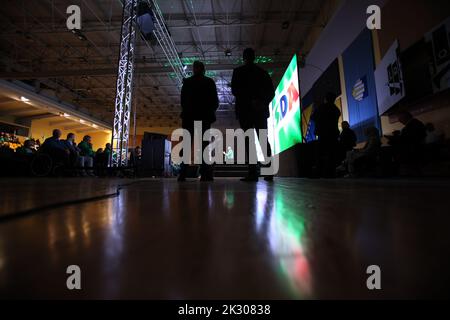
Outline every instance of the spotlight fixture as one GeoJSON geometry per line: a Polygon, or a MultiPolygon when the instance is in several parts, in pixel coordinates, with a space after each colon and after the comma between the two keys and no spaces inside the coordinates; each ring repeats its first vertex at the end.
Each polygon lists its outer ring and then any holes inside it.
{"type": "Polygon", "coordinates": [[[154,14],[152,9],[148,2],[144,1],[138,2],[137,15],[136,21],[140,31],[145,40],[152,40],[153,32],[155,29],[155,23],[156,23],[154,14]]]}
{"type": "Polygon", "coordinates": [[[20,100],[23,102],[27,103],[31,101],[27,98],[23,96],[21,96],[20,100]]]}
{"type": "Polygon", "coordinates": [[[226,49],[225,52],[225,56],[230,57],[232,56],[232,52],[231,49],[226,49]]]}

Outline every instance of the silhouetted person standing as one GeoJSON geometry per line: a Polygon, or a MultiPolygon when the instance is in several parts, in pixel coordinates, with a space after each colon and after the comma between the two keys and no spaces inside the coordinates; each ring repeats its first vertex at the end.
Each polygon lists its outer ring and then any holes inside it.
{"type": "Polygon", "coordinates": [[[315,123],[315,133],[318,137],[319,146],[319,150],[317,166],[320,173],[321,177],[330,178],[335,177],[336,151],[340,133],[338,127],[338,123],[341,113],[337,106],[335,105],[336,95],[333,93],[327,93],[323,103],[312,114],[311,118],[315,123]]]}
{"type": "MultiPolygon", "coordinates": [[[[270,116],[269,109],[269,105],[275,96],[275,92],[271,77],[266,71],[254,64],[255,58],[255,53],[253,49],[247,47],[243,54],[244,65],[235,69],[233,73],[232,82],[232,92],[236,99],[236,114],[241,127],[245,131],[254,128],[259,136],[259,130],[263,129],[267,129],[267,120],[270,116]]],[[[249,164],[249,171],[247,177],[242,181],[258,181],[259,176],[257,164],[249,164]]],[[[247,154],[253,151],[256,156],[256,145],[250,145],[246,141],[246,148],[247,154]]],[[[267,157],[271,157],[271,151],[269,143],[267,143],[267,157]]],[[[272,180],[272,176],[265,179],[272,180]]]]}
{"type": "MultiPolygon", "coordinates": [[[[203,63],[195,61],[193,65],[193,76],[184,80],[181,95],[181,103],[182,111],[181,115],[182,123],[182,128],[190,132],[192,140],[194,137],[194,121],[202,121],[202,138],[205,131],[209,130],[216,119],[215,113],[219,105],[219,101],[217,93],[217,89],[214,81],[210,78],[205,76],[205,67],[203,63]]],[[[205,163],[203,157],[203,150],[210,144],[207,142],[203,142],[202,153],[202,163],[200,172],[202,181],[213,181],[213,168],[205,163]]],[[[178,181],[186,181],[187,164],[182,163],[178,181]]]]}

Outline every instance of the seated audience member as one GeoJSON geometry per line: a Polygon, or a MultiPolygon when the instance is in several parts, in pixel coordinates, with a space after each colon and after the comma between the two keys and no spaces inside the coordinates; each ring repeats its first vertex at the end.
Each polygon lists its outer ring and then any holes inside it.
{"type": "Polygon", "coordinates": [[[95,153],[93,150],[92,144],[91,140],[92,140],[90,136],[87,135],[83,137],[83,141],[78,144],[78,147],[80,151],[80,161],[81,167],[85,168],[87,174],[91,176],[94,176],[93,169],[93,163],[95,155],[95,153]]]}
{"type": "Polygon", "coordinates": [[[38,151],[40,149],[41,145],[41,143],[39,139],[38,138],[35,142],[35,150],[38,151]]]}
{"type": "Polygon", "coordinates": [[[447,159],[449,159],[449,149],[447,145],[446,147],[445,140],[445,133],[440,130],[436,130],[432,123],[428,123],[425,125],[426,129],[425,148],[424,146],[426,159],[430,161],[437,161],[447,159]]]}
{"type": "Polygon", "coordinates": [[[134,150],[131,153],[130,161],[132,166],[138,166],[140,161],[141,161],[142,157],[142,151],[140,146],[136,146],[134,150]]]}
{"type": "Polygon", "coordinates": [[[135,160],[138,162],[142,159],[142,150],[140,146],[137,146],[134,151],[135,160]]]}
{"type": "Polygon", "coordinates": [[[432,123],[428,123],[425,125],[426,131],[425,145],[426,144],[428,145],[439,144],[443,142],[445,138],[445,134],[441,131],[435,129],[434,125],[432,123]]]}
{"type": "Polygon", "coordinates": [[[399,120],[405,127],[401,131],[401,138],[403,143],[414,145],[419,145],[424,143],[426,136],[426,128],[424,124],[419,120],[415,118],[408,112],[404,112],[399,116],[399,120]]]}
{"type": "Polygon", "coordinates": [[[66,140],[62,141],[66,148],[69,150],[70,154],[70,162],[71,166],[79,165],[80,159],[80,151],[75,142],[75,134],[70,132],[67,136],[66,140]]]}
{"type": "Polygon", "coordinates": [[[375,160],[380,151],[381,145],[381,141],[379,132],[377,128],[373,127],[368,127],[370,128],[365,129],[365,135],[367,139],[366,143],[362,149],[355,149],[351,151],[347,152],[346,159],[343,163],[337,170],[342,172],[344,171],[348,172],[349,176],[355,176],[358,172],[362,168],[371,161],[375,160]]]}
{"type": "Polygon", "coordinates": [[[415,118],[408,112],[404,111],[399,116],[399,121],[405,126],[400,132],[392,137],[388,137],[390,141],[389,142],[394,148],[398,158],[399,158],[400,162],[416,162],[420,161],[423,155],[423,147],[425,144],[425,140],[427,135],[425,126],[422,122],[415,118]]]}
{"type": "Polygon", "coordinates": [[[342,121],[342,132],[340,133],[339,140],[339,144],[341,156],[341,160],[345,159],[347,152],[352,151],[354,147],[356,147],[357,138],[355,132],[350,128],[350,124],[346,121],[342,121]]]}
{"type": "Polygon", "coordinates": [[[34,148],[34,141],[32,140],[26,140],[24,143],[24,145],[17,149],[17,153],[22,154],[30,155],[35,153],[36,152],[34,148]]]}
{"type": "Polygon", "coordinates": [[[109,161],[111,154],[112,150],[111,145],[111,143],[107,143],[105,146],[104,153],[107,160],[107,163],[109,163],[109,161]]]}
{"type": "Polygon", "coordinates": [[[108,167],[109,155],[109,154],[106,149],[100,148],[96,150],[96,152],[94,160],[95,171],[97,176],[105,176],[107,173],[106,168],[108,167]]]}
{"type": "Polygon", "coordinates": [[[66,165],[70,164],[70,152],[63,143],[60,139],[61,135],[61,131],[58,129],[54,129],[51,137],[46,139],[42,145],[40,149],[45,153],[51,156],[55,161],[59,161],[66,165]]]}
{"type": "Polygon", "coordinates": [[[37,143],[38,139],[36,142],[36,140],[32,138],[30,139],[29,139],[32,146],[32,148],[33,152],[39,151],[38,150],[39,147],[37,143]]]}
{"type": "Polygon", "coordinates": [[[98,167],[103,166],[105,161],[104,162],[105,154],[104,149],[102,148],[98,148],[96,152],[95,151],[94,163],[96,167],[98,167]]]}

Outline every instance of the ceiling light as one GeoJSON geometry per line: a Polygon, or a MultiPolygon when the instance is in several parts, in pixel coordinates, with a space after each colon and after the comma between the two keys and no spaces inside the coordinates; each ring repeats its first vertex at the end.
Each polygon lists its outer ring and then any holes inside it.
{"type": "Polygon", "coordinates": [[[230,49],[226,49],[225,52],[225,56],[229,57],[232,56],[232,51],[230,49]]]}
{"type": "Polygon", "coordinates": [[[23,96],[21,96],[20,100],[23,102],[27,103],[31,101],[27,98],[23,96]]]}

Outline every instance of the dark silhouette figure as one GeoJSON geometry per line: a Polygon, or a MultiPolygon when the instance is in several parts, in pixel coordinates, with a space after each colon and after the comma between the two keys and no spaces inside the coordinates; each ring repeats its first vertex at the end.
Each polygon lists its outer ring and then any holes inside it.
{"type": "Polygon", "coordinates": [[[69,133],[67,136],[66,140],[62,141],[63,145],[70,151],[71,155],[77,155],[78,157],[79,151],[79,150],[76,145],[75,140],[75,134],[73,133],[69,133]]]}
{"type": "Polygon", "coordinates": [[[63,165],[70,166],[70,152],[63,143],[64,142],[60,140],[62,132],[58,129],[54,129],[52,133],[52,137],[46,139],[43,144],[40,150],[45,153],[49,155],[55,162],[65,164],[63,165]]]}
{"type": "Polygon", "coordinates": [[[375,127],[369,127],[364,130],[364,132],[367,140],[363,148],[359,149],[353,149],[347,152],[346,158],[340,167],[338,167],[338,171],[345,172],[349,173],[349,177],[354,177],[360,174],[364,174],[370,166],[377,162],[377,158],[379,155],[381,147],[381,142],[379,130],[375,127]]]}
{"type": "MultiPolygon", "coordinates": [[[[181,95],[181,103],[182,111],[181,115],[182,123],[182,128],[190,132],[192,140],[194,137],[194,121],[202,121],[202,135],[211,128],[211,124],[216,121],[215,113],[219,106],[219,101],[215,82],[210,78],[205,76],[205,67],[203,63],[195,61],[193,65],[193,76],[184,80],[181,95]]],[[[202,181],[213,181],[213,168],[205,163],[202,154],[202,163],[200,171],[202,181]]],[[[187,170],[187,164],[182,163],[178,181],[185,181],[187,170]]],[[[209,142],[203,142],[202,152],[208,146],[209,142]]]]}
{"type": "MultiPolygon", "coordinates": [[[[233,73],[232,82],[232,92],[236,99],[236,114],[241,127],[245,131],[252,129],[256,129],[258,136],[261,129],[267,129],[267,120],[270,115],[269,109],[269,105],[275,96],[275,92],[272,80],[268,72],[254,64],[255,58],[255,53],[253,49],[247,47],[243,54],[244,65],[235,69],[233,73]]],[[[244,181],[258,181],[259,176],[257,164],[249,164],[249,170],[246,178],[242,179],[244,181]]],[[[253,152],[256,154],[256,145],[250,145],[246,140],[246,153],[253,152]]],[[[267,143],[268,149],[265,155],[266,159],[271,156],[271,149],[269,143],[267,143]]],[[[267,177],[266,180],[272,180],[274,177],[267,177]]]]}
{"type": "Polygon", "coordinates": [[[409,112],[405,111],[399,114],[399,120],[404,126],[404,127],[399,134],[395,134],[389,138],[389,142],[394,148],[399,161],[403,163],[420,163],[423,159],[424,145],[427,134],[425,125],[419,120],[414,118],[409,112]]]}
{"type": "Polygon", "coordinates": [[[334,93],[327,93],[323,104],[319,105],[317,109],[312,114],[311,118],[315,123],[315,133],[318,137],[319,150],[317,160],[317,168],[321,177],[328,178],[333,178],[335,175],[335,165],[337,162],[336,152],[340,133],[338,127],[338,123],[341,112],[335,104],[336,96],[334,93]]]}
{"type": "Polygon", "coordinates": [[[399,121],[405,126],[401,132],[401,138],[403,143],[407,145],[422,145],[425,141],[426,135],[427,137],[426,129],[425,125],[419,120],[415,118],[408,112],[403,112],[399,117],[399,121]]]}
{"type": "Polygon", "coordinates": [[[69,149],[70,155],[70,166],[73,167],[77,165],[79,160],[80,152],[75,142],[75,134],[70,132],[67,136],[66,140],[62,141],[63,144],[68,151],[69,149]]]}
{"type": "Polygon", "coordinates": [[[339,149],[340,155],[339,153],[340,159],[338,160],[342,161],[345,159],[347,152],[352,151],[355,146],[356,148],[357,138],[357,137],[354,131],[350,128],[350,124],[346,121],[342,121],[342,129],[341,133],[339,137],[339,149]]]}

